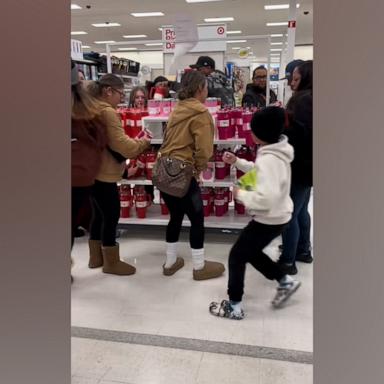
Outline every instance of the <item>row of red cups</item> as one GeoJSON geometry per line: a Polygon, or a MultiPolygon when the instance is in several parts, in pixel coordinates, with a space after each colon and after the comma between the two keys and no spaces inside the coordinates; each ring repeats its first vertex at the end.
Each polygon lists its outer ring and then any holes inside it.
{"type": "MultiPolygon", "coordinates": [[[[130,185],[121,185],[119,190],[120,194],[120,218],[127,218],[131,217],[131,208],[135,207],[137,218],[146,218],[147,209],[152,203],[150,195],[145,192],[144,186],[136,186],[132,189],[130,185]]],[[[225,215],[229,209],[229,204],[232,200],[232,194],[229,188],[209,188],[203,187],[201,190],[201,194],[203,202],[204,212],[204,216],[207,217],[213,215],[220,217],[225,215]]],[[[245,214],[245,206],[235,200],[235,212],[241,215],[245,214]]],[[[169,213],[168,209],[160,193],[160,206],[162,215],[168,215],[169,213]]]]}
{"type": "MultiPolygon", "coordinates": [[[[216,148],[213,157],[209,160],[207,164],[207,168],[202,172],[202,179],[206,181],[222,180],[229,176],[230,172],[231,166],[223,161],[223,156],[226,151],[232,151],[229,149],[222,149],[216,148]]],[[[255,147],[251,147],[241,146],[235,153],[236,156],[242,159],[254,162],[256,158],[257,149],[255,145],[255,147]]],[[[237,169],[237,178],[241,177],[244,173],[237,169]]]]}
{"type": "MultiPolygon", "coordinates": [[[[132,189],[130,185],[125,184],[120,186],[119,190],[120,198],[120,218],[127,218],[131,217],[131,208],[135,207],[136,213],[137,218],[146,218],[147,209],[152,203],[151,195],[145,192],[145,186],[136,186],[132,189]]],[[[162,214],[167,215],[168,211],[163,201],[162,202],[161,206],[162,214]]]]}
{"type": "Polygon", "coordinates": [[[144,152],[134,159],[131,159],[128,166],[129,168],[138,166],[138,169],[136,173],[129,178],[133,178],[132,179],[140,177],[145,176],[147,180],[152,180],[152,174],[153,168],[157,158],[157,151],[153,147],[148,151],[144,152]]]}
{"type": "Polygon", "coordinates": [[[252,119],[253,113],[258,109],[252,109],[252,110],[245,108],[246,109],[238,108],[228,108],[221,110],[217,111],[216,116],[217,116],[216,120],[218,136],[218,139],[223,140],[231,139],[236,137],[240,138],[244,138],[246,140],[246,144],[251,146],[254,145],[251,135],[251,128],[250,124],[252,119]]]}

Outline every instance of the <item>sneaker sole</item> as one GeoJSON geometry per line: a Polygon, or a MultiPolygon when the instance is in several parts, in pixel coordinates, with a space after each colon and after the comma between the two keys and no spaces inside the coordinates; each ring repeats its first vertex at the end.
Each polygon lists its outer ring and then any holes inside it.
{"type": "Polygon", "coordinates": [[[275,308],[279,308],[295,293],[301,285],[301,282],[297,282],[299,283],[286,295],[284,299],[277,304],[273,304],[272,302],[272,306],[275,308]]]}

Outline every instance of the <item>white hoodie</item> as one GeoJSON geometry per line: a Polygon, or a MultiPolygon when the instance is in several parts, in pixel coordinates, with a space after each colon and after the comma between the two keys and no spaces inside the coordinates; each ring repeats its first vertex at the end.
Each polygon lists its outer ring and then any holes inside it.
{"type": "Polygon", "coordinates": [[[279,142],[262,146],[258,149],[257,156],[255,163],[242,159],[237,159],[235,166],[243,172],[247,172],[256,167],[257,177],[256,190],[252,191],[238,190],[237,199],[244,204],[248,212],[255,221],[265,224],[274,225],[284,224],[289,222],[293,209],[293,203],[290,197],[291,173],[291,168],[290,164],[294,157],[294,151],[285,135],[281,135],[279,142]]]}

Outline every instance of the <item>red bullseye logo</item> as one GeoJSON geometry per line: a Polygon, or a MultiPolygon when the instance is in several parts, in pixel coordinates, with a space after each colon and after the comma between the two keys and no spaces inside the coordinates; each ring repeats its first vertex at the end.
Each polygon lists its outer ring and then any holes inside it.
{"type": "Polygon", "coordinates": [[[217,30],[217,33],[220,35],[224,34],[225,31],[223,27],[219,27],[217,30]]]}

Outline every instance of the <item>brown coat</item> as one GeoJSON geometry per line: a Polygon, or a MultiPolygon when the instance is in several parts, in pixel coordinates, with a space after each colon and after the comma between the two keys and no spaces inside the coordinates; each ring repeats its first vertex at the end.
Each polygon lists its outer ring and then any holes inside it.
{"type": "Polygon", "coordinates": [[[193,165],[197,174],[206,168],[208,160],[211,158],[213,151],[214,127],[213,120],[208,110],[201,102],[194,98],[190,98],[178,102],[169,119],[166,130],[163,144],[160,149],[161,155],[172,157],[186,161],[193,165]]]}
{"type": "MultiPolygon", "coordinates": [[[[112,150],[119,153],[128,159],[136,157],[151,145],[147,141],[129,138],[125,133],[122,127],[121,121],[116,111],[110,104],[101,101],[101,117],[107,129],[108,145],[112,150]]],[[[106,147],[102,154],[102,160],[100,170],[96,178],[98,180],[104,182],[115,182],[120,181],[125,168],[125,162],[118,162],[106,147]]]]}
{"type": "Polygon", "coordinates": [[[92,120],[82,120],[72,119],[71,124],[71,167],[72,187],[85,187],[93,185],[100,168],[102,160],[102,154],[107,142],[105,126],[100,119],[97,117],[92,120]]]}

